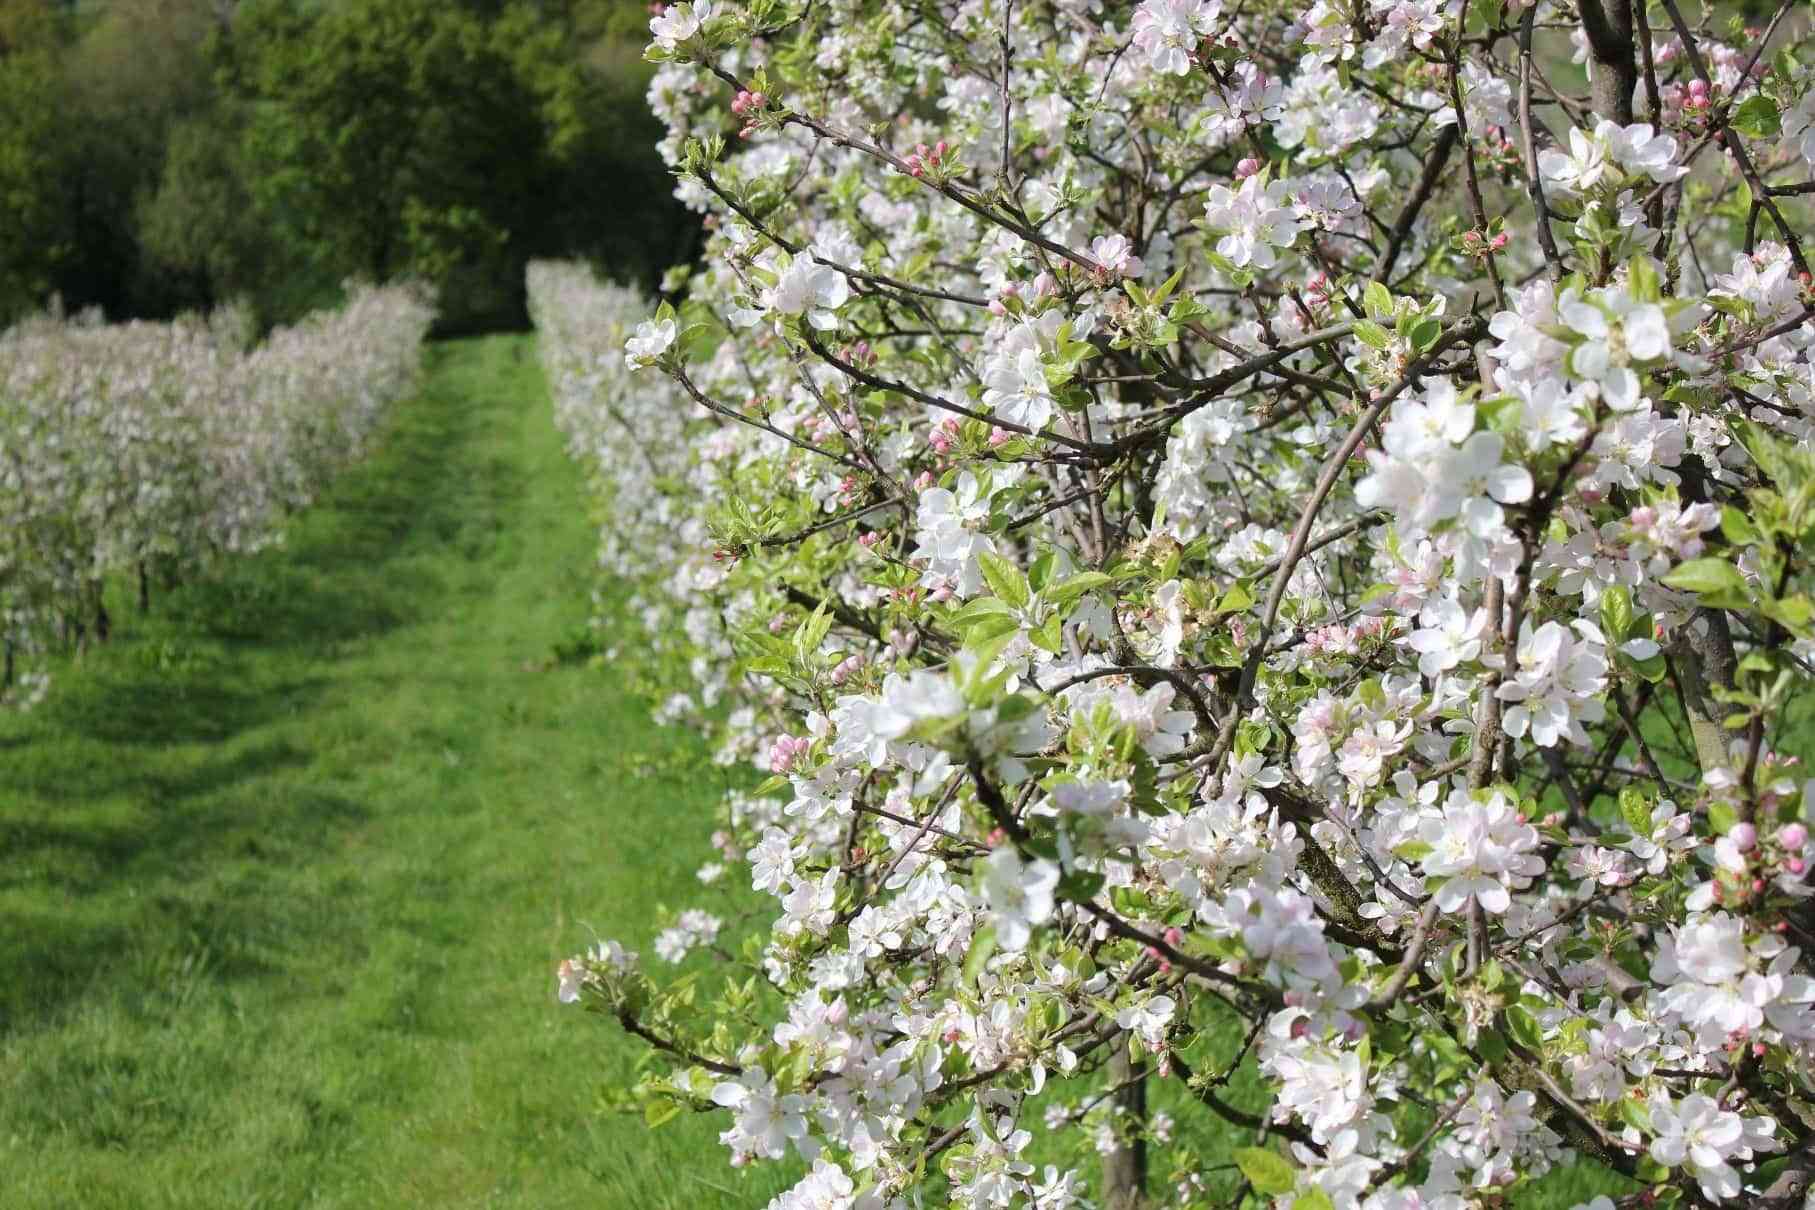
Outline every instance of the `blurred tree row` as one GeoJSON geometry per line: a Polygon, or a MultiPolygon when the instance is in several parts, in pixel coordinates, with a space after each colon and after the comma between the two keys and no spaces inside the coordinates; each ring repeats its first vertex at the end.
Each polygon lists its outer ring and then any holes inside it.
{"type": "Polygon", "coordinates": [[[642,102],[649,71],[638,58],[646,7],[623,0],[0,0],[0,324],[43,305],[54,293],[70,308],[100,305],[111,317],[162,316],[242,296],[269,324],[329,301],[349,274],[382,280],[413,273],[442,283],[444,327],[456,331],[523,322],[523,263],[535,256],[587,257],[618,277],[649,282],[691,251],[692,230],[653,146],[661,130],[642,102]]]}

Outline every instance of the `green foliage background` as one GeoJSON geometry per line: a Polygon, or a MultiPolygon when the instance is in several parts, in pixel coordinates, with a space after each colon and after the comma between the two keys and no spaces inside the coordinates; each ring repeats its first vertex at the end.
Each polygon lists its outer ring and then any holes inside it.
{"type": "Polygon", "coordinates": [[[57,300],[72,310],[98,305],[110,318],[161,317],[245,297],[267,325],[332,302],[345,278],[425,277],[442,286],[443,331],[525,326],[523,267],[532,256],[584,257],[618,278],[653,284],[663,269],[691,252],[694,231],[652,146],[661,132],[642,100],[650,69],[639,58],[644,7],[627,0],[0,0],[0,214],[0,324],[57,300]]]}

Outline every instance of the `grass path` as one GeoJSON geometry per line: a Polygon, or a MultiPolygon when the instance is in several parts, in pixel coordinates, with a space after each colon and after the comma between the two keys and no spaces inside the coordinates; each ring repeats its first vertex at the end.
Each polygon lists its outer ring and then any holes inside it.
{"type": "Polygon", "coordinates": [[[606,671],[542,667],[554,644],[584,620],[593,541],[576,472],[560,449],[529,337],[500,337],[436,347],[423,393],[403,407],[381,450],[296,525],[286,545],[160,601],[149,619],[126,619],[114,644],[62,676],[36,714],[0,720],[0,1205],[7,1207],[665,1207],[761,1206],[773,1188],[737,1184],[703,1119],[647,1134],[638,1119],[600,1110],[604,1074],[626,1069],[634,1052],[605,1024],[553,1005],[551,966],[591,935],[631,928],[654,901],[680,899],[705,853],[698,823],[719,790],[700,751],[652,727],[606,671]]]}

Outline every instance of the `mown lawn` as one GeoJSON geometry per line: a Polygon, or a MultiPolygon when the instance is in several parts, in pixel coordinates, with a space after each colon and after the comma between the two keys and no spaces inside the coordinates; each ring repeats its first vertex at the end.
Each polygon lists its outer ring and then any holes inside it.
{"type": "Polygon", "coordinates": [[[555,434],[530,338],[502,337],[436,347],[423,393],[402,407],[381,449],[293,528],[288,544],[158,600],[143,620],[120,601],[116,641],[61,674],[38,712],[0,719],[0,1205],[7,1207],[705,1207],[763,1205],[776,1183],[728,1171],[710,1120],[681,1120],[650,1136],[637,1118],[601,1110],[601,1090],[637,1053],[611,1027],[553,1003],[552,965],[593,936],[645,929],[651,903],[683,899],[706,852],[704,820],[723,783],[698,748],[652,726],[610,668],[548,667],[550,651],[586,619],[594,543],[579,479],[555,434]]]}

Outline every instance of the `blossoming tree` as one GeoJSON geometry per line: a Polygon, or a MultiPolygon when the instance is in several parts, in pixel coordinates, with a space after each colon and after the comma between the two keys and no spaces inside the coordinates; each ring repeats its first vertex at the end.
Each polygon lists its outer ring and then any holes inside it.
{"type": "Polygon", "coordinates": [[[247,316],[229,307],[204,322],[102,324],[83,317],[39,316],[0,335],[0,705],[32,702],[45,690],[43,673],[18,675],[19,654],[42,650],[50,633],[89,627],[106,638],[105,584],[110,577],[137,575],[141,606],[147,604],[153,571],[173,575],[206,566],[224,554],[255,550],[280,539],[283,516],[308,504],[335,473],[362,454],[388,407],[415,382],[433,305],[420,288],[354,286],[341,309],[316,314],[247,348],[247,316]]]}
{"type": "Polygon", "coordinates": [[[806,1164],[775,1209],[1268,1204],[1305,1210],[1499,1204],[1573,1153],[1601,1166],[1609,1196],[1799,1206],[1815,1157],[1810,806],[1794,753],[1815,657],[1815,318],[1804,241],[1815,149],[1815,86],[1794,4],[1745,29],[1666,0],[1319,0],[1306,6],[1212,0],[697,0],[651,21],[665,153],[713,233],[679,307],[655,311],[550,265],[531,279],[565,423],[609,507],[604,565],[633,584],[651,648],[686,662],[696,684],[661,710],[715,729],[725,762],[755,761],[771,780],[728,799],[704,880],[746,876],[774,905],[743,950],[706,907],[664,921],[656,961],[712,949],[716,964],[675,979],[614,940],[562,964],[558,987],[650,1044],[641,1094],[652,1122],[685,1110],[722,1112],[730,1161],[806,1164]],[[1227,1129],[1193,1133],[1142,1106],[1161,1097],[1227,1129]]]}

